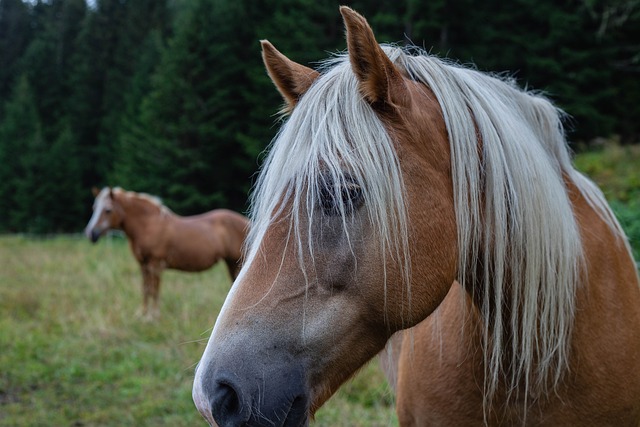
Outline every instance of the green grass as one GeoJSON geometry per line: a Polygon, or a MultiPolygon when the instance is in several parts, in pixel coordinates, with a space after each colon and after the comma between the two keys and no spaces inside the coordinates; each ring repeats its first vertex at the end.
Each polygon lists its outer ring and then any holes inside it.
{"type": "Polygon", "coordinates": [[[599,149],[578,154],[575,158],[576,167],[594,180],[602,189],[612,208],[616,214],[630,241],[636,261],[640,261],[640,144],[622,146],[610,141],[599,149]]]}
{"type": "Polygon", "coordinates": [[[578,154],[575,158],[576,167],[592,178],[603,190],[608,199],[623,202],[629,202],[640,197],[640,144],[621,146],[615,143],[611,142],[598,149],[578,154]]]}
{"type": "MultiPolygon", "coordinates": [[[[191,392],[194,366],[202,354],[208,335],[230,286],[228,273],[222,263],[205,273],[164,272],[161,294],[161,320],[151,324],[142,322],[133,315],[141,303],[140,272],[123,238],[108,238],[93,246],[85,239],[65,237],[43,239],[3,236],[0,242],[0,426],[206,426],[192,403],[191,392]]],[[[375,360],[368,365],[318,412],[315,426],[396,426],[392,397],[375,360]]]]}

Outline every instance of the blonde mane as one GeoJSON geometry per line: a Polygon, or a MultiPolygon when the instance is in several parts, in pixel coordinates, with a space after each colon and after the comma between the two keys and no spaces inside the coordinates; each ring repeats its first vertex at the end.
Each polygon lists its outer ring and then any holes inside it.
{"type": "MultiPolygon", "coordinates": [[[[390,59],[413,80],[423,83],[434,93],[442,109],[450,143],[459,251],[458,280],[467,290],[481,283],[482,301],[479,308],[484,319],[485,407],[505,380],[508,394],[524,385],[524,402],[542,396],[557,385],[567,368],[575,308],[575,295],[583,265],[581,237],[565,187],[566,178],[572,181],[606,222],[622,236],[621,229],[599,190],[572,167],[561,121],[562,113],[543,97],[518,89],[512,81],[454,65],[428,54],[384,45],[383,49],[390,59]]],[[[290,233],[298,243],[300,257],[305,250],[313,257],[312,230],[301,227],[301,218],[312,220],[327,174],[332,182],[345,184],[351,176],[362,186],[363,205],[380,241],[380,250],[400,262],[409,286],[408,224],[403,179],[392,139],[371,107],[361,96],[346,53],[323,62],[322,73],[301,100],[274,139],[252,195],[252,227],[247,242],[247,266],[256,255],[269,224],[283,215],[291,215],[290,233]],[[308,247],[303,249],[304,232],[308,235],[308,247]]],[[[334,197],[342,214],[348,210],[337,192],[334,197]]],[[[348,237],[347,219],[343,219],[344,230],[348,237]]]]}
{"type": "Polygon", "coordinates": [[[129,198],[133,198],[145,201],[160,209],[161,213],[170,213],[171,211],[168,207],[164,205],[162,201],[159,197],[145,193],[136,192],[128,190],[125,190],[120,187],[115,187],[111,189],[114,193],[123,195],[129,198]]]}

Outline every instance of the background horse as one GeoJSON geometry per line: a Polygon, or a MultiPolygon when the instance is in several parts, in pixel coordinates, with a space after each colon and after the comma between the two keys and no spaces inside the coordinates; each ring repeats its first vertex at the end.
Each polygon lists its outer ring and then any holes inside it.
{"type": "Polygon", "coordinates": [[[397,395],[397,411],[401,425],[638,425],[640,415],[640,286],[626,238],[599,190],[572,167],[560,120],[562,115],[547,99],[519,90],[512,82],[453,65],[419,51],[378,45],[365,18],[343,6],[349,52],[323,63],[319,72],[290,61],[265,40],[262,53],[269,74],[283,96],[290,115],[274,141],[252,197],[252,224],[246,261],[225,302],[195,375],[193,398],[199,410],[212,425],[305,426],[316,411],[355,371],[381,350],[396,331],[413,328],[392,338],[387,363],[397,395]]]}
{"type": "Polygon", "coordinates": [[[232,278],[236,277],[240,267],[241,249],[248,230],[248,220],[243,216],[232,211],[220,209],[194,216],[182,217],[173,213],[155,197],[122,189],[105,187],[100,191],[94,190],[95,199],[93,207],[93,214],[84,232],[94,243],[109,229],[121,229],[126,234],[132,252],[141,267],[143,279],[142,287],[143,295],[142,316],[150,319],[159,315],[158,301],[161,273],[166,268],[195,272],[208,269],[220,260],[225,260],[232,278]]]}

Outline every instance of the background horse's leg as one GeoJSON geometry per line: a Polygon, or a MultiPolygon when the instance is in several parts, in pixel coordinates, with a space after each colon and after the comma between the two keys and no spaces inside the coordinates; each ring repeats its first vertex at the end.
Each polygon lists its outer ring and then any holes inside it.
{"type": "Polygon", "coordinates": [[[149,291],[151,299],[151,306],[148,318],[151,320],[159,319],[160,315],[159,304],[160,278],[161,270],[155,268],[151,273],[151,280],[149,288],[149,291]]]}
{"type": "Polygon", "coordinates": [[[230,276],[231,276],[232,282],[236,278],[238,274],[241,267],[241,264],[239,260],[237,260],[225,259],[225,263],[227,264],[230,276]]]}
{"type": "Polygon", "coordinates": [[[148,321],[155,319],[159,317],[159,309],[158,302],[160,282],[160,275],[161,269],[151,264],[147,263],[141,265],[143,280],[142,293],[143,291],[143,304],[141,309],[138,313],[139,316],[148,321]]]}
{"type": "Polygon", "coordinates": [[[142,280],[142,293],[143,299],[142,306],[136,311],[136,316],[142,318],[146,318],[148,311],[148,304],[149,294],[148,287],[149,289],[150,276],[147,264],[141,264],[142,280]]]}

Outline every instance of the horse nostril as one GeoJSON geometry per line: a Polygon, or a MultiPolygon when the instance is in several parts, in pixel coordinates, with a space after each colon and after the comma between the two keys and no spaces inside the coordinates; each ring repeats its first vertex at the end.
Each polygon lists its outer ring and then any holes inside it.
{"type": "Polygon", "coordinates": [[[231,425],[229,426],[241,425],[249,420],[250,413],[243,407],[240,395],[232,385],[226,382],[219,382],[216,387],[211,396],[211,406],[212,414],[215,420],[219,425],[224,426],[231,425]]]}
{"type": "MultiPolygon", "coordinates": [[[[222,412],[231,413],[237,413],[240,407],[239,399],[237,394],[234,389],[230,385],[226,384],[220,384],[214,394],[216,409],[218,409],[222,412]]],[[[214,407],[212,404],[212,408],[214,407]]]]}

